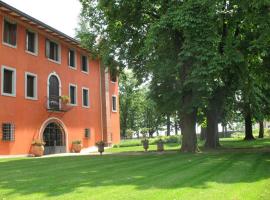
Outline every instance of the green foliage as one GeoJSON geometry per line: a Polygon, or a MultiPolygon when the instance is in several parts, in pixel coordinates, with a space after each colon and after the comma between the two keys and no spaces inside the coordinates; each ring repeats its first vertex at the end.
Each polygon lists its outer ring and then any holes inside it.
{"type": "Polygon", "coordinates": [[[120,83],[119,87],[120,99],[120,105],[121,111],[120,115],[121,125],[121,135],[124,137],[128,136],[127,130],[130,129],[137,133],[141,130],[143,130],[144,135],[149,134],[149,136],[153,136],[151,135],[162,126],[162,122],[163,118],[162,114],[158,111],[156,103],[149,97],[150,95],[148,89],[148,85],[146,84],[139,86],[138,83],[133,74],[131,70],[124,70],[120,75],[120,80],[119,78],[120,83]]]}
{"type": "MultiPolygon", "coordinates": [[[[149,138],[149,143],[150,145],[157,144],[157,142],[161,139],[164,143],[165,144],[172,144],[177,143],[175,144],[180,144],[180,137],[178,136],[159,136],[161,137],[153,138],[149,138]]],[[[141,142],[141,140],[137,139],[132,139],[128,140],[122,140],[120,144],[116,146],[115,147],[115,148],[122,147],[140,146],[142,145],[141,142]]]]}
{"type": "Polygon", "coordinates": [[[132,138],[134,133],[134,131],[130,129],[127,129],[126,131],[126,135],[128,138],[132,138]]]}
{"type": "Polygon", "coordinates": [[[147,137],[147,134],[149,130],[148,128],[142,128],[140,131],[141,135],[145,138],[147,137]]]}
{"type": "MultiPolygon", "coordinates": [[[[269,68],[270,60],[270,31],[269,0],[231,1],[196,0],[188,1],[138,1],[134,0],[128,1],[121,0],[117,1],[111,0],[80,0],[83,6],[81,17],[81,28],[78,35],[89,49],[94,48],[105,65],[115,65],[112,60],[116,59],[120,67],[126,66],[132,69],[140,82],[149,81],[149,90],[143,98],[148,96],[154,104],[149,101],[143,109],[140,103],[138,109],[150,112],[133,112],[129,109],[130,119],[123,117],[121,122],[126,119],[130,120],[130,125],[126,123],[124,130],[128,128],[137,131],[141,128],[148,128],[150,133],[156,129],[158,122],[163,121],[158,118],[150,118],[158,112],[164,115],[179,112],[183,124],[194,124],[197,119],[196,115],[200,112],[199,123],[203,122],[205,113],[212,109],[217,109],[216,116],[219,122],[226,124],[230,122],[232,118],[239,118],[239,113],[252,112],[254,118],[260,120],[269,117],[269,105],[270,87],[268,79],[270,72],[269,68]],[[190,119],[194,123],[187,123],[190,119]],[[143,118],[148,120],[138,120],[143,118]]],[[[189,150],[196,146],[195,133],[195,127],[191,126],[187,131],[182,128],[184,147],[193,146],[189,150]]],[[[141,98],[138,102],[145,102],[141,98]]],[[[140,98],[144,95],[140,94],[140,98]]]]}
{"type": "Polygon", "coordinates": [[[73,143],[71,144],[82,144],[82,141],[80,140],[76,140],[71,142],[73,143]]]}

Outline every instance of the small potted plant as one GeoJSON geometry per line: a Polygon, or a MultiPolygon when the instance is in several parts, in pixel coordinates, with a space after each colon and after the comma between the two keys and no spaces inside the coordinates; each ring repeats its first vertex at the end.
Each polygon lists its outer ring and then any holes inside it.
{"type": "Polygon", "coordinates": [[[104,141],[100,141],[96,143],[97,148],[98,146],[98,151],[100,154],[101,156],[104,151],[105,143],[104,141]]]}
{"type": "Polygon", "coordinates": [[[67,104],[71,101],[70,100],[69,96],[63,95],[64,96],[60,96],[60,98],[63,104],[67,104]]]}
{"type": "Polygon", "coordinates": [[[148,151],[149,145],[149,140],[145,138],[146,139],[144,139],[141,141],[143,145],[143,147],[146,153],[147,149],[148,151]]]}
{"type": "Polygon", "coordinates": [[[157,142],[157,151],[161,152],[164,151],[164,141],[160,138],[157,142]]]}
{"type": "Polygon", "coordinates": [[[72,142],[72,151],[76,153],[80,153],[80,152],[82,148],[82,141],[80,140],[76,140],[72,142]]]}
{"type": "Polygon", "coordinates": [[[43,155],[44,153],[44,148],[45,142],[43,142],[43,141],[39,139],[36,139],[32,141],[32,153],[35,157],[39,157],[43,155]]]}

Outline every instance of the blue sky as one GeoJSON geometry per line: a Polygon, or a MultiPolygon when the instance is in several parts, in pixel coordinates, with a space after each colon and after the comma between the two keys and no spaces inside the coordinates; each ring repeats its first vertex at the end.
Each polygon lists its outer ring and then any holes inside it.
{"type": "Polygon", "coordinates": [[[39,20],[47,24],[72,37],[76,36],[75,35],[75,29],[79,21],[79,16],[81,8],[81,4],[80,4],[79,0],[1,0],[18,9],[39,20]]]}

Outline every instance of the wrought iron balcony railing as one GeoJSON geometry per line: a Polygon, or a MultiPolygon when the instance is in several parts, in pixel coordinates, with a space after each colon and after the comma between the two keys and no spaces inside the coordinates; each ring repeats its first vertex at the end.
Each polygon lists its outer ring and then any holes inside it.
{"type": "Polygon", "coordinates": [[[72,109],[73,107],[69,105],[69,102],[64,100],[62,100],[61,96],[51,96],[46,98],[46,102],[45,102],[47,110],[53,112],[66,112],[72,109]]]}

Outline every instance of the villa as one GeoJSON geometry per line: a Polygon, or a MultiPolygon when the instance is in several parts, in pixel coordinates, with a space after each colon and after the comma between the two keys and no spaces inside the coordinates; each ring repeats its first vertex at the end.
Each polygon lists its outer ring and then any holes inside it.
{"type": "Polygon", "coordinates": [[[84,148],[92,147],[97,142],[102,140],[109,145],[119,143],[120,139],[118,84],[117,77],[110,75],[108,68],[103,66],[99,59],[92,59],[91,52],[81,47],[78,41],[1,1],[0,3],[0,76],[0,155],[30,154],[32,141],[36,139],[45,140],[45,154],[71,152],[71,145],[73,141],[80,140],[84,148]]]}

